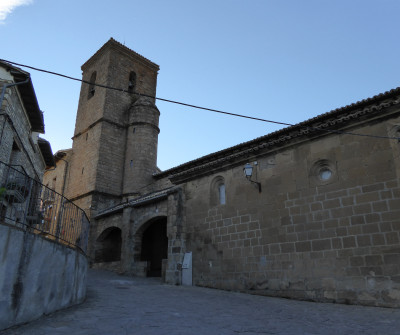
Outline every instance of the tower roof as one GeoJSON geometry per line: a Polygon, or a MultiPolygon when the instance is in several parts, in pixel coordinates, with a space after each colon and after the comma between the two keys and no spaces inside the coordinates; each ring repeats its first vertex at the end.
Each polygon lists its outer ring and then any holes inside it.
{"type": "Polygon", "coordinates": [[[110,38],[93,56],[82,65],[81,69],[83,70],[89,66],[103,53],[108,49],[113,49],[132,57],[136,60],[149,67],[155,71],[159,71],[159,65],[153,62],[139,54],[112,38],[110,38]]]}

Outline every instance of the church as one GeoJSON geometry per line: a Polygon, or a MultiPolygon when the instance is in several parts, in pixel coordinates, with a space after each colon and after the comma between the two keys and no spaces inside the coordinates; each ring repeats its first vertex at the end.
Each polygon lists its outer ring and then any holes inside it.
{"type": "Polygon", "coordinates": [[[57,168],[45,173],[44,183],[64,195],[85,211],[90,218],[89,255],[93,267],[99,267],[134,276],[160,276],[169,284],[186,284],[306,300],[394,307],[400,307],[400,181],[400,88],[395,89],[329,112],[247,142],[216,152],[164,171],[157,168],[157,152],[160,112],[155,104],[158,65],[111,38],[82,67],[83,75],[72,148],[55,153],[57,168]],[[107,89],[96,85],[123,89],[119,90],[107,89]]]}

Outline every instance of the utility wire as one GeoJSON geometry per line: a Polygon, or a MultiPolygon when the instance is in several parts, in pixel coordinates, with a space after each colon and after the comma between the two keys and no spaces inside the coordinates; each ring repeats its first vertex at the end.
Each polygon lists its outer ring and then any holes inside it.
{"type": "MultiPolygon", "coordinates": [[[[88,85],[95,86],[126,93],[151,98],[157,100],[171,103],[189,107],[232,116],[238,117],[269,123],[287,126],[296,126],[296,124],[287,123],[249,116],[240,114],[232,113],[214,109],[194,105],[172,100],[149,95],[135,92],[130,92],[126,90],[119,88],[99,84],[76,78],[55,72],[50,71],[10,61],[4,59],[0,59],[0,61],[19,66],[28,68],[33,70],[50,74],[62,77],[68,79],[88,84],[88,85]]],[[[363,134],[342,131],[338,130],[326,129],[321,129],[320,127],[304,126],[300,127],[305,130],[316,131],[322,131],[330,133],[343,134],[356,136],[369,137],[383,139],[391,139],[400,141],[400,137],[381,136],[377,135],[363,134]]]]}

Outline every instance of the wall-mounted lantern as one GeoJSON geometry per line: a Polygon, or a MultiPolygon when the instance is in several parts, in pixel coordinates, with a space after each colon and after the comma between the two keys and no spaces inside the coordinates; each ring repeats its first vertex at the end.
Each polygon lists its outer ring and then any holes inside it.
{"type": "Polygon", "coordinates": [[[252,175],[253,171],[253,166],[251,164],[247,163],[246,163],[243,169],[245,177],[252,183],[257,184],[259,189],[259,193],[261,193],[261,184],[262,183],[251,180],[252,175]]]}

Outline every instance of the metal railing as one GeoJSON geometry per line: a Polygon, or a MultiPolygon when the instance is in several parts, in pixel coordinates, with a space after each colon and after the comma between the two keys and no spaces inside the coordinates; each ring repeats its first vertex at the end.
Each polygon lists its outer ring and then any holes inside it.
{"type": "Polygon", "coordinates": [[[10,166],[0,161],[0,223],[16,226],[35,234],[39,234],[47,238],[66,245],[77,247],[86,253],[87,249],[89,227],[89,221],[84,211],[60,194],[52,190],[26,174],[22,166],[10,166]]]}

